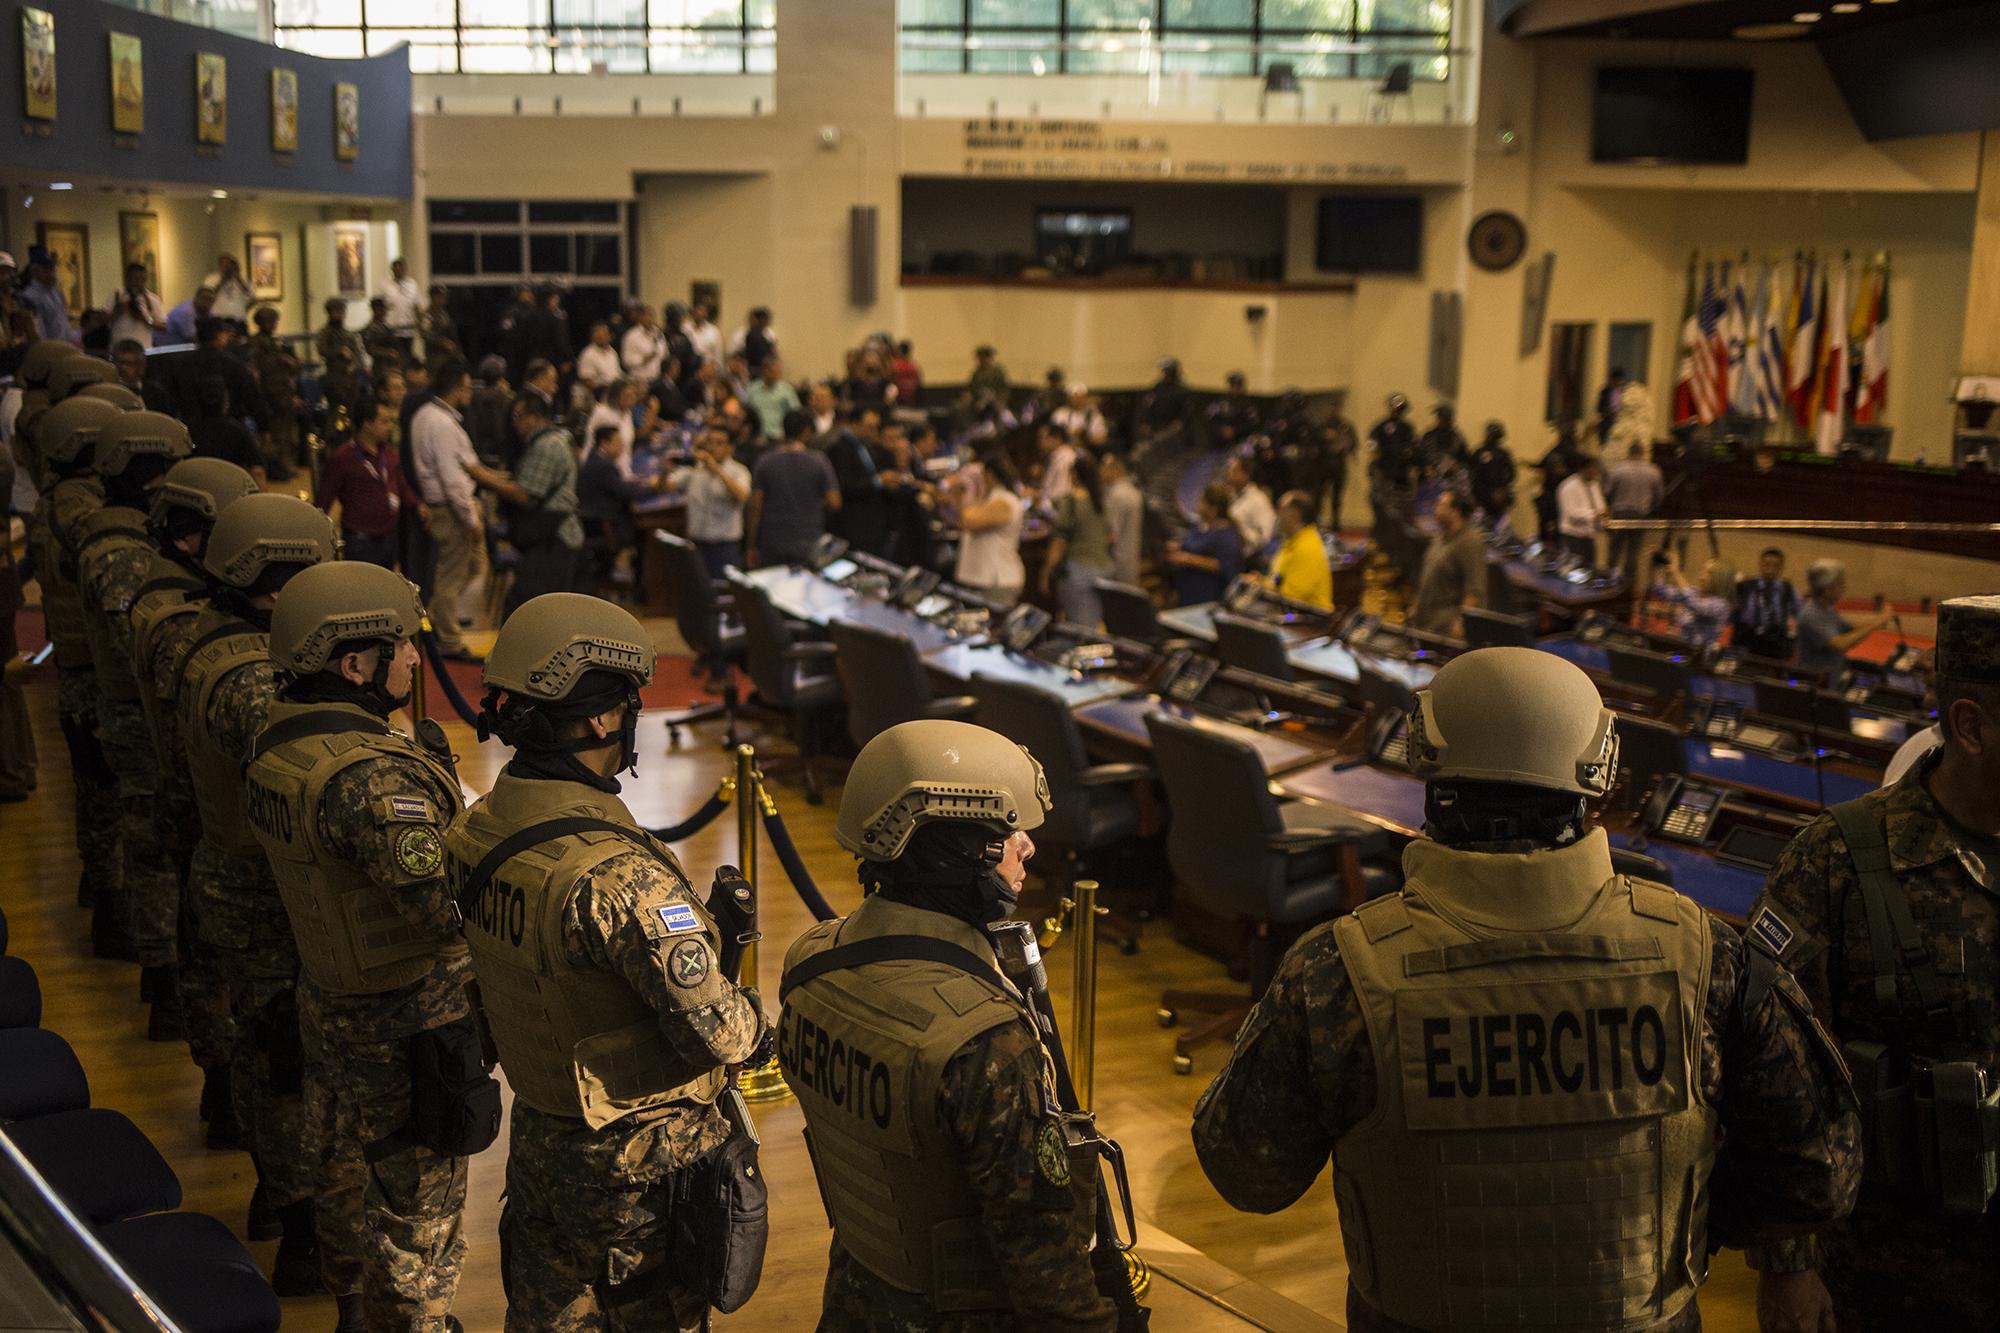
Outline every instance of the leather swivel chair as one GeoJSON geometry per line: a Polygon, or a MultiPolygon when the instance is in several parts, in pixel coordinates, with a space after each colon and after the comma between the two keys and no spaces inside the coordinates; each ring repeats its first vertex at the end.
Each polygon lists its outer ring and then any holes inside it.
{"type": "Polygon", "coordinates": [[[720,713],[726,724],[724,748],[733,750],[738,743],[737,723],[740,700],[735,671],[747,654],[748,638],[735,615],[735,601],[726,584],[719,587],[710,577],[698,550],[687,539],[663,532],[653,534],[674,592],[677,627],[695,656],[697,667],[721,693],[720,707],[690,710],[669,720],[670,734],[677,738],[679,724],[720,713]]]}
{"type": "Polygon", "coordinates": [[[1224,665],[1253,672],[1280,681],[1289,682],[1294,679],[1294,671],[1287,654],[1287,642],[1281,630],[1263,622],[1218,611],[1214,616],[1217,655],[1224,665]]]}
{"type": "MultiPolygon", "coordinates": [[[[801,639],[761,586],[740,574],[731,574],[731,583],[746,637],[746,664],[759,702],[785,715],[799,752],[796,763],[801,772],[809,804],[819,804],[822,798],[818,769],[827,761],[823,753],[824,729],[843,701],[840,681],[833,669],[834,645],[830,642],[801,639]]],[[[760,765],[768,775],[787,765],[760,760],[760,765]]]]}
{"type": "Polygon", "coordinates": [[[1104,624],[1109,633],[1116,637],[1151,645],[1159,644],[1168,634],[1158,618],[1157,609],[1150,595],[1141,588],[1109,579],[1097,579],[1094,584],[1101,601],[1104,624]]]}
{"type": "Polygon", "coordinates": [[[929,719],[969,720],[977,703],[971,696],[934,697],[921,656],[910,638],[896,632],[838,621],[831,626],[837,666],[848,702],[848,731],[858,749],[881,732],[906,721],[929,719]]]}

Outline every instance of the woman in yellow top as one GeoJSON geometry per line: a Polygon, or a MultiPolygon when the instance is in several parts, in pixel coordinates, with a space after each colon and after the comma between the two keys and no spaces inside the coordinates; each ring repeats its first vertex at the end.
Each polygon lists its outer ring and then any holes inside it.
{"type": "Polygon", "coordinates": [[[1280,545],[1270,564],[1270,581],[1283,596],[1289,599],[1330,609],[1334,606],[1331,567],[1322,536],[1312,521],[1313,499],[1304,491],[1294,490],[1284,494],[1279,501],[1277,516],[1280,545]]]}

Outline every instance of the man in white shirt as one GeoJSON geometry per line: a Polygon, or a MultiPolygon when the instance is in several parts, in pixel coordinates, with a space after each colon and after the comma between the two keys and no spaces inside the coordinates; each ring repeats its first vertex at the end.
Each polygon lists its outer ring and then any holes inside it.
{"type": "Polygon", "coordinates": [[[624,334],[620,349],[624,373],[643,384],[650,384],[659,377],[667,346],[664,334],[657,324],[655,313],[650,305],[635,305],[635,322],[624,334]]]}
{"type": "Polygon", "coordinates": [[[1102,412],[1090,398],[1088,388],[1079,382],[1067,386],[1067,402],[1051,414],[1050,421],[1066,429],[1073,441],[1101,450],[1108,438],[1108,424],[1102,412]]]}
{"type": "Polygon", "coordinates": [[[1226,465],[1224,479],[1233,496],[1227,514],[1243,541],[1246,558],[1256,556],[1269,544],[1276,531],[1277,517],[1275,508],[1267,493],[1253,481],[1247,461],[1240,456],[1232,456],[1226,465]]]}
{"type": "Polygon", "coordinates": [[[126,266],[124,287],[114,293],[107,307],[110,318],[112,345],[128,340],[139,343],[143,347],[152,346],[155,332],[164,331],[166,324],[166,312],[163,301],[147,287],[148,272],[145,264],[134,262],[126,266]]]}
{"type": "Polygon", "coordinates": [[[600,321],[592,325],[590,332],[590,342],[577,357],[577,379],[588,386],[594,394],[622,377],[623,373],[619,354],[612,344],[611,330],[608,323],[600,321]]]}
{"type": "Polygon", "coordinates": [[[426,527],[436,547],[436,568],[428,615],[441,651],[448,658],[476,662],[481,660],[467,649],[458,622],[458,607],[468,587],[486,574],[487,566],[482,513],[477,486],[495,486],[501,479],[479,463],[462,417],[473,392],[465,366],[452,362],[439,369],[432,400],[416,411],[410,423],[410,460],[414,482],[430,513],[426,527]]]}
{"type": "Polygon", "coordinates": [[[389,276],[382,284],[377,294],[385,301],[385,321],[402,347],[405,360],[409,360],[418,330],[419,317],[422,306],[422,294],[416,281],[408,275],[406,260],[400,257],[392,261],[389,276]]]}
{"type": "Polygon", "coordinates": [[[723,338],[717,325],[713,322],[708,304],[696,301],[693,306],[685,331],[697,354],[702,360],[719,371],[723,368],[724,360],[723,338]]]}
{"type": "Polygon", "coordinates": [[[1587,565],[1595,567],[1597,563],[1596,537],[1608,515],[1608,509],[1601,481],[1602,467],[1596,456],[1585,456],[1579,468],[1558,486],[1556,494],[1558,528],[1564,547],[1587,565]]]}
{"type": "Polygon", "coordinates": [[[223,253],[218,258],[218,269],[204,279],[202,286],[213,290],[214,298],[210,313],[215,317],[234,322],[239,331],[247,331],[247,314],[254,300],[254,293],[242,274],[239,262],[233,254],[223,253]]]}
{"type": "Polygon", "coordinates": [[[1057,501],[1071,492],[1076,454],[1069,430],[1050,421],[1041,427],[1037,436],[1037,448],[1042,467],[1038,498],[1043,507],[1052,509],[1057,501]]]}

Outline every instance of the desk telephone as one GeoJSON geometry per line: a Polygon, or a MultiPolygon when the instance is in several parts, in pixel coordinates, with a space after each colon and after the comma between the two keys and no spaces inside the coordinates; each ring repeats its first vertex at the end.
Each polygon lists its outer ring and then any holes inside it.
{"type": "Polygon", "coordinates": [[[1678,841],[1700,844],[1705,841],[1719,812],[1722,800],[1720,792],[1708,786],[1691,783],[1679,774],[1663,774],[1641,812],[1640,821],[1644,830],[1678,841]]]}
{"type": "Polygon", "coordinates": [[[1176,649],[1167,655],[1152,686],[1156,693],[1175,702],[1192,705],[1197,701],[1221,665],[1216,659],[1184,649],[1176,649]]]}
{"type": "Polygon", "coordinates": [[[1742,705],[1727,700],[1712,699],[1704,701],[1696,721],[1697,733],[1709,739],[1760,751],[1782,758],[1795,758],[1801,751],[1796,738],[1789,733],[1768,725],[1744,720],[1742,705]]]}
{"type": "Polygon", "coordinates": [[[995,632],[995,637],[1004,648],[1017,653],[1026,654],[1052,620],[1050,612],[1023,602],[1010,609],[1001,620],[995,632]]]}
{"type": "Polygon", "coordinates": [[[1398,711],[1375,717],[1370,724],[1367,752],[1371,761],[1388,765],[1405,772],[1413,772],[1410,749],[1410,731],[1408,714],[1398,711]]]}

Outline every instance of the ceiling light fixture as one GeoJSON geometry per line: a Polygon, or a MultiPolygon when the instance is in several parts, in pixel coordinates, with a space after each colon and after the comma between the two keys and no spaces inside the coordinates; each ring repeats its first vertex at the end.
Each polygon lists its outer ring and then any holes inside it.
{"type": "Polygon", "coordinates": [[[228,192],[224,189],[215,189],[210,192],[210,199],[222,200],[228,198],[228,192]]]}
{"type": "Polygon", "coordinates": [[[53,191],[67,191],[73,189],[73,183],[66,181],[60,181],[56,182],[51,182],[48,188],[53,191]]]}
{"type": "Polygon", "coordinates": [[[1851,14],[1860,12],[1863,7],[1860,3],[1855,3],[1851,2],[1837,3],[1831,6],[1831,12],[1838,14],[1851,14]]]}
{"type": "Polygon", "coordinates": [[[1819,12],[1810,11],[1795,13],[1792,22],[1802,24],[1814,23],[1821,20],[1822,16],[1819,12]]]}

